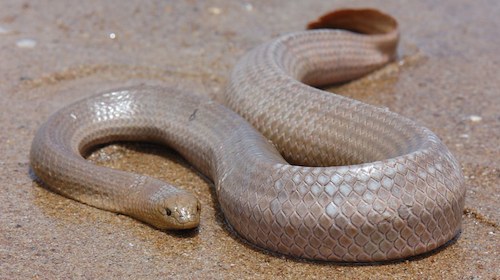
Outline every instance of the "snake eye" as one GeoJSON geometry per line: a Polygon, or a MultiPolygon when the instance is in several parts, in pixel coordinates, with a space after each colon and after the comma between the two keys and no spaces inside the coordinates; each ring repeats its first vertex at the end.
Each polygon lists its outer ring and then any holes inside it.
{"type": "Polygon", "coordinates": [[[167,216],[171,216],[172,212],[169,208],[166,208],[166,212],[167,216]]]}

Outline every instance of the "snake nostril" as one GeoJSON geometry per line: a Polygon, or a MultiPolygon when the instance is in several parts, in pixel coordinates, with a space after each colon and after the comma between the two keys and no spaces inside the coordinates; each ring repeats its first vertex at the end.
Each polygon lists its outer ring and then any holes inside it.
{"type": "Polygon", "coordinates": [[[166,212],[167,216],[171,216],[172,212],[169,208],[164,209],[166,210],[166,212]]]}

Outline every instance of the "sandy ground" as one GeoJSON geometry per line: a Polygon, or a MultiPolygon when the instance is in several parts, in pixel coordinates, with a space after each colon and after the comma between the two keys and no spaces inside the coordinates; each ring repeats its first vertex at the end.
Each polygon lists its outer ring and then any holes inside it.
{"type": "Polygon", "coordinates": [[[419,1],[248,1],[198,0],[175,1],[86,1],[35,1],[1,0],[0,8],[0,123],[3,128],[0,137],[0,279],[70,279],[240,278],[363,279],[499,279],[499,249],[500,117],[500,80],[498,74],[500,63],[500,0],[419,1]],[[400,22],[402,33],[399,60],[383,69],[360,80],[335,88],[338,92],[377,105],[386,106],[427,126],[441,137],[461,163],[468,186],[462,233],[454,243],[433,254],[409,261],[371,266],[357,266],[310,262],[277,256],[252,247],[228,231],[210,183],[206,181],[170,150],[150,145],[112,145],[96,151],[90,158],[99,164],[149,174],[178,185],[195,193],[203,203],[202,222],[197,232],[183,233],[161,232],[130,218],[89,207],[49,192],[38,185],[29,171],[28,153],[35,130],[51,113],[66,104],[99,91],[134,84],[172,84],[217,98],[235,61],[248,49],[280,34],[303,29],[305,24],[332,8],[347,7],[377,7],[395,16],[400,22]]]}

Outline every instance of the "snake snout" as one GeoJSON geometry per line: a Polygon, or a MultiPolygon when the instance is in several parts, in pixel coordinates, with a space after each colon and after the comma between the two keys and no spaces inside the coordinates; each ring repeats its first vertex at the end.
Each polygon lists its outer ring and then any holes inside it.
{"type": "Polygon", "coordinates": [[[166,201],[164,209],[162,212],[165,218],[168,222],[167,228],[176,230],[181,229],[189,229],[197,227],[199,225],[201,208],[200,204],[194,196],[190,195],[180,195],[172,197],[166,201]]]}
{"type": "Polygon", "coordinates": [[[200,217],[199,213],[198,208],[192,208],[183,207],[177,209],[177,217],[176,217],[178,224],[178,229],[187,229],[196,227],[199,223],[200,217]]]}

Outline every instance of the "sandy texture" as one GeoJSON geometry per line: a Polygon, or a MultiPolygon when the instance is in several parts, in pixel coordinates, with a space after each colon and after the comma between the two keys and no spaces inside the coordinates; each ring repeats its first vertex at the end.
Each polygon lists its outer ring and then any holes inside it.
{"type": "Polygon", "coordinates": [[[500,240],[499,236],[500,132],[500,100],[498,70],[500,66],[500,17],[500,2],[496,0],[422,1],[295,1],[127,1],[127,5],[119,1],[32,1],[2,0],[0,13],[0,121],[3,128],[0,139],[0,279],[73,279],[236,278],[320,278],[477,279],[494,279],[500,276],[499,262],[500,240]],[[462,235],[455,242],[436,253],[410,261],[372,266],[352,266],[301,261],[267,253],[248,245],[228,230],[210,184],[170,150],[150,145],[111,145],[95,151],[91,159],[99,164],[150,174],[192,191],[199,197],[203,205],[201,226],[197,231],[185,233],[161,232],[127,217],[99,210],[56,195],[40,187],[29,170],[28,153],[35,130],[51,113],[68,103],[102,90],[134,84],[171,84],[217,98],[223,88],[232,65],[248,49],[277,35],[303,29],[305,24],[331,9],[346,6],[377,7],[393,15],[400,21],[402,33],[399,61],[360,80],[335,88],[337,92],[381,106],[386,106],[427,126],[443,139],[462,165],[468,187],[462,235]]]}

